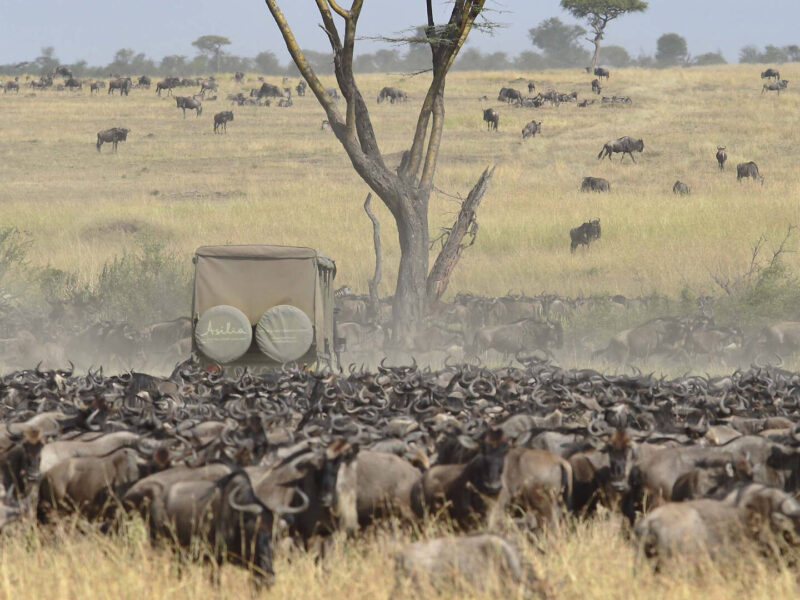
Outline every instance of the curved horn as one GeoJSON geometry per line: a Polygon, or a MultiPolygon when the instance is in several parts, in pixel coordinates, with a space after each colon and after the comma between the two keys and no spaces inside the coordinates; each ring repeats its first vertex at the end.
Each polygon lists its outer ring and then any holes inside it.
{"type": "Polygon", "coordinates": [[[273,512],[279,515],[297,514],[306,511],[310,504],[310,498],[300,489],[295,487],[295,492],[301,497],[302,501],[300,506],[291,506],[287,507],[283,506],[276,507],[273,512]]]}
{"type": "Polygon", "coordinates": [[[228,503],[233,509],[254,514],[260,514],[263,510],[262,506],[258,503],[239,504],[233,499],[246,484],[242,483],[234,488],[228,495],[228,503]]]}

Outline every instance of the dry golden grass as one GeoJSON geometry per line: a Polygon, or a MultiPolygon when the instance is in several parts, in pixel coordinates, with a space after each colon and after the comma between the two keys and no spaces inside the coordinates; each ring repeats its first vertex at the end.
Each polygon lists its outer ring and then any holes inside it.
{"type": "MultiPolygon", "coordinates": [[[[800,144],[800,97],[795,90],[761,96],[757,65],[665,70],[615,70],[603,93],[632,96],[633,106],[577,108],[574,104],[536,110],[507,107],[495,101],[498,88],[521,77],[589,98],[590,77],[579,71],[455,73],[448,79],[445,132],[436,186],[449,193],[466,193],[487,164],[499,165],[481,209],[479,241],[466,253],[449,289],[499,295],[509,290],[577,295],[600,291],[633,295],[655,291],[673,295],[686,285],[700,292],[713,290],[709,273],[739,272],[748,261],[749,245],[763,232],[776,242],[790,222],[800,223],[797,198],[800,185],[794,151],[800,144]],[[636,165],[595,159],[604,141],[624,135],[644,138],[645,148],[636,165]],[[596,215],[602,219],[603,239],[587,253],[568,254],[568,229],[596,215]],[[755,159],[766,178],[765,186],[736,182],[735,163],[755,159]],[[582,195],[577,188],[585,175],[608,177],[613,187],[609,195],[582,195]],[[482,107],[500,107],[500,133],[488,133],[481,119],[482,107]],[[533,118],[543,121],[543,136],[522,143],[520,130],[533,118]],[[728,146],[728,171],[718,173],[714,156],[716,144],[728,146]],[[670,189],[678,177],[692,186],[692,196],[675,198],[670,189]]],[[[87,282],[140,231],[169,239],[188,260],[194,248],[202,244],[261,243],[308,245],[322,249],[337,259],[340,281],[363,291],[373,267],[370,224],[360,207],[367,190],[331,133],[319,131],[323,112],[313,97],[295,98],[294,108],[237,107],[227,135],[212,135],[212,114],[231,108],[224,95],[256,86],[255,80],[240,87],[223,74],[218,101],[205,103],[203,116],[182,118],[172,99],[156,97],[153,90],[134,90],[128,98],[53,91],[0,95],[4,122],[0,145],[0,223],[31,231],[34,237],[33,263],[76,271],[87,282]],[[94,146],[97,131],[117,124],[133,131],[115,156],[106,145],[99,155],[94,146]]],[[[373,99],[382,85],[397,85],[410,93],[407,105],[370,104],[381,147],[391,165],[408,145],[428,76],[370,75],[359,77],[366,98],[373,99]]],[[[437,194],[431,204],[431,232],[451,223],[457,206],[447,195],[437,194]]],[[[380,207],[387,273],[391,275],[399,252],[389,213],[380,207]]],[[[386,275],[381,292],[391,293],[394,281],[386,275]]],[[[800,257],[792,255],[788,265],[796,268],[800,257]]],[[[797,80],[788,64],[786,78],[797,80]]]]}
{"type": "MultiPolygon", "coordinates": [[[[409,540],[404,536],[397,538],[385,533],[352,542],[339,539],[325,561],[317,562],[314,555],[277,549],[275,559],[276,584],[268,591],[253,594],[247,572],[228,565],[221,570],[219,589],[211,585],[211,567],[194,564],[180,568],[172,552],[151,548],[143,525],[134,523],[122,536],[108,537],[93,533],[78,533],[72,525],[64,523],[54,531],[42,532],[21,528],[4,536],[0,566],[0,597],[18,600],[92,600],[96,598],[143,600],[261,597],[265,598],[374,600],[409,598],[413,591],[407,581],[395,581],[393,553],[409,540]]],[[[519,537],[511,539],[540,575],[545,576],[558,598],[566,600],[603,599],[693,599],[726,600],[740,598],[772,600],[796,598],[800,592],[796,570],[759,557],[744,548],[736,556],[716,563],[706,560],[677,564],[658,575],[646,566],[635,567],[635,550],[612,520],[599,520],[578,525],[565,535],[548,537],[532,542],[519,537]]],[[[492,599],[525,597],[522,589],[503,590],[493,581],[485,591],[440,589],[426,589],[423,597],[492,599]]]]}

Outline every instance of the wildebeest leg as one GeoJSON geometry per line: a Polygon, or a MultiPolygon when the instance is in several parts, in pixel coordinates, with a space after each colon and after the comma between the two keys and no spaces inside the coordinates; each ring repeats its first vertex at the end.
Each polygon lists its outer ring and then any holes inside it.
{"type": "Polygon", "coordinates": [[[634,155],[633,156],[632,152],[628,152],[628,153],[630,156],[633,162],[636,163],[634,155]]]}
{"type": "Polygon", "coordinates": [[[185,115],[185,109],[186,111],[185,107],[182,107],[183,112],[183,116],[184,120],[186,118],[185,115]]]}

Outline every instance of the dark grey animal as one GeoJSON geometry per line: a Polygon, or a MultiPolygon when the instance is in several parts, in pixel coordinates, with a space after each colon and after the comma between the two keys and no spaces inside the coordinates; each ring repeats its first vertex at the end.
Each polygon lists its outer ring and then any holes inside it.
{"type": "Polygon", "coordinates": [[[487,124],[487,130],[493,130],[497,131],[499,123],[499,114],[495,110],[490,108],[483,111],[483,119],[487,124]]]}
{"type": "Polygon", "coordinates": [[[602,159],[606,156],[611,160],[612,153],[622,153],[621,161],[624,160],[625,154],[629,154],[635,164],[636,160],[633,156],[634,151],[641,153],[644,147],[643,139],[634,139],[625,135],[624,137],[613,140],[606,143],[601,151],[598,155],[598,159],[602,159]]]}
{"type": "Polygon", "coordinates": [[[498,101],[504,101],[510,103],[522,103],[522,94],[517,90],[510,88],[502,87],[499,93],[498,97],[498,101]]]}
{"type": "Polygon", "coordinates": [[[773,82],[767,83],[762,86],[762,96],[765,92],[772,91],[776,91],[779,96],[781,90],[785,90],[788,85],[788,80],[779,80],[773,82]]]}
{"type": "Polygon", "coordinates": [[[183,116],[185,119],[186,109],[196,110],[196,117],[199,117],[202,113],[202,105],[201,101],[196,99],[192,97],[175,97],[176,103],[177,108],[181,108],[183,111],[183,116]]]}
{"type": "Polygon", "coordinates": [[[246,73],[237,71],[234,76],[234,78],[236,82],[241,82],[244,78],[245,74],[246,73]]]}
{"type": "Polygon", "coordinates": [[[398,101],[407,101],[408,99],[407,93],[395,87],[383,87],[380,92],[376,101],[380,103],[388,99],[391,105],[398,101]]]}
{"type": "Polygon", "coordinates": [[[581,192],[606,192],[610,191],[610,185],[607,179],[595,177],[584,177],[582,181],[581,188],[581,192]]]}
{"type": "Polygon", "coordinates": [[[82,82],[74,78],[70,77],[64,84],[67,89],[73,90],[78,89],[82,89],[82,82]]]}
{"type": "Polygon", "coordinates": [[[97,133],[97,144],[96,142],[97,151],[100,152],[103,143],[112,143],[114,152],[117,152],[118,143],[126,141],[127,135],[130,131],[130,129],[117,127],[114,127],[97,133]]]}
{"type": "Polygon", "coordinates": [[[600,78],[605,78],[607,79],[607,81],[610,76],[610,72],[607,68],[597,67],[594,69],[594,73],[595,77],[600,78]]]}
{"type": "Polygon", "coordinates": [[[600,94],[602,90],[599,79],[595,78],[591,83],[591,85],[592,91],[598,95],[600,95],[600,94]]]}
{"type": "Polygon", "coordinates": [[[679,195],[690,195],[690,189],[688,185],[684,183],[679,180],[677,180],[673,186],[672,190],[674,194],[679,195]]]}
{"type": "Polygon", "coordinates": [[[327,88],[326,91],[329,96],[333,99],[338,101],[340,97],[339,93],[337,88],[327,88]]]}
{"type": "Polygon", "coordinates": [[[601,238],[601,228],[599,219],[594,219],[579,226],[570,230],[571,243],[570,248],[572,254],[575,250],[579,245],[585,245],[588,249],[590,242],[601,238]]]}
{"type": "Polygon", "coordinates": [[[102,82],[91,82],[90,85],[90,94],[97,92],[99,95],[99,90],[104,86],[101,86],[102,82]]]}
{"type": "Polygon", "coordinates": [[[257,92],[256,94],[259,99],[267,97],[277,97],[279,98],[284,96],[283,92],[279,87],[265,82],[257,92]]]}
{"type": "Polygon", "coordinates": [[[726,147],[722,146],[722,147],[718,146],[717,149],[716,158],[718,162],[720,170],[724,170],[724,166],[727,159],[726,147]]]}
{"type": "Polygon", "coordinates": [[[298,96],[304,96],[306,91],[307,85],[307,83],[303,80],[302,80],[297,84],[296,88],[295,88],[298,96]]]}
{"type": "Polygon", "coordinates": [[[160,96],[162,90],[166,90],[168,95],[172,95],[172,89],[180,85],[181,83],[179,78],[175,77],[168,77],[163,80],[156,83],[156,93],[160,96]]]}
{"type": "Polygon", "coordinates": [[[523,140],[529,137],[535,137],[536,133],[541,133],[541,121],[537,122],[533,120],[524,127],[522,131],[522,136],[523,140]]]}
{"type": "Polygon", "coordinates": [[[529,94],[531,94],[535,91],[535,87],[534,82],[530,81],[529,80],[528,87],[529,94]]]}
{"type": "Polygon", "coordinates": [[[542,321],[537,318],[525,318],[509,324],[488,326],[478,329],[474,336],[471,348],[469,350],[470,356],[477,356],[481,353],[491,349],[508,356],[522,353],[533,350],[543,350],[549,353],[552,348],[560,348],[563,344],[563,328],[559,322],[542,321]]]}
{"type": "Polygon", "coordinates": [[[761,73],[761,79],[771,79],[780,80],[780,74],[778,70],[773,68],[769,68],[761,73]]]}
{"type": "Polygon", "coordinates": [[[113,90],[119,90],[121,95],[127,96],[132,86],[132,81],[128,76],[123,78],[117,78],[110,81],[108,86],[108,90],[107,94],[113,94],[113,90]]]}
{"type": "Polygon", "coordinates": [[[6,93],[13,90],[17,93],[19,93],[19,84],[15,81],[9,81],[3,86],[4,92],[5,93],[6,93]]]}
{"type": "Polygon", "coordinates": [[[148,76],[144,75],[139,77],[138,82],[139,87],[143,87],[144,88],[149,89],[151,85],[151,78],[148,76]]]}
{"type": "Polygon", "coordinates": [[[214,134],[219,133],[219,129],[221,129],[225,132],[227,132],[227,122],[234,120],[234,116],[232,111],[223,111],[214,115],[214,134]]]}
{"type": "Polygon", "coordinates": [[[760,174],[759,170],[755,162],[750,161],[745,163],[739,163],[737,166],[737,180],[740,181],[744,178],[751,178],[760,181],[763,186],[764,178],[760,174]]]}

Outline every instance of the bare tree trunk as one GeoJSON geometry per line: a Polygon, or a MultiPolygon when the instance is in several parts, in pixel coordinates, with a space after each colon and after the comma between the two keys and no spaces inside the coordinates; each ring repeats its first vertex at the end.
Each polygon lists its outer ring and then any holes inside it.
{"type": "Polygon", "coordinates": [[[596,35],[592,42],[594,44],[595,48],[591,64],[591,73],[593,73],[598,61],[599,54],[600,48],[600,43],[601,37],[596,35]]]}
{"type": "Polygon", "coordinates": [[[424,319],[427,303],[426,285],[429,261],[429,234],[427,212],[428,200],[426,196],[421,203],[419,199],[411,203],[403,203],[401,210],[405,216],[397,220],[398,234],[401,253],[396,289],[393,301],[393,340],[396,345],[410,347],[411,340],[424,319]]]}
{"type": "Polygon", "coordinates": [[[494,167],[487,167],[462,204],[455,223],[447,235],[441,251],[435,261],[427,280],[427,297],[429,305],[435,303],[444,293],[449,283],[450,277],[460,258],[462,251],[473,243],[477,232],[477,222],[475,218],[475,212],[491,181],[494,171],[494,167]],[[471,241],[465,245],[461,243],[468,233],[472,236],[471,241]]]}
{"type": "Polygon", "coordinates": [[[380,302],[378,292],[378,286],[382,278],[382,252],[380,236],[380,225],[377,218],[371,210],[370,205],[372,194],[368,193],[364,203],[364,210],[371,221],[373,225],[373,239],[376,263],[373,277],[368,281],[368,285],[371,304],[371,316],[374,318],[379,316],[380,312],[380,302]]]}

